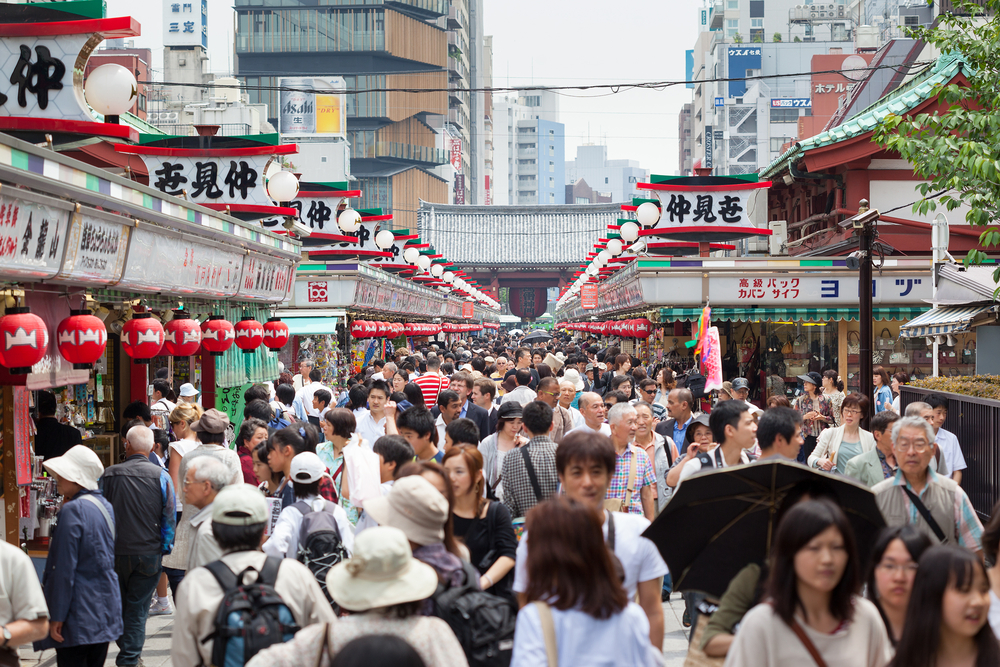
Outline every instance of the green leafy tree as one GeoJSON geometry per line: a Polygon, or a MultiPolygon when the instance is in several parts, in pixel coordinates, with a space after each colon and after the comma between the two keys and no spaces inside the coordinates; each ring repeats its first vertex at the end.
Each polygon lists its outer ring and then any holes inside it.
{"type": "Polygon", "coordinates": [[[782,36],[780,32],[775,32],[773,36],[773,42],[782,42],[782,36]]]}
{"type": "MultiPolygon", "coordinates": [[[[874,141],[914,164],[914,173],[927,180],[916,187],[921,197],[913,206],[913,211],[922,215],[935,211],[939,205],[949,212],[963,205],[970,207],[965,217],[968,224],[984,226],[1000,218],[1000,117],[996,110],[1000,105],[1000,0],[987,0],[984,8],[966,0],[955,0],[955,6],[966,15],[944,14],[936,26],[909,30],[911,36],[923,40],[945,54],[959,54],[969,66],[968,85],[950,84],[940,86],[936,92],[939,101],[947,110],[920,114],[888,115],[874,133],[874,141]]],[[[991,225],[979,238],[982,248],[1000,246],[1000,228],[991,225]]],[[[965,264],[981,263],[988,258],[983,250],[969,250],[965,264]]],[[[993,275],[995,281],[1000,281],[1000,267],[993,275]]]]}

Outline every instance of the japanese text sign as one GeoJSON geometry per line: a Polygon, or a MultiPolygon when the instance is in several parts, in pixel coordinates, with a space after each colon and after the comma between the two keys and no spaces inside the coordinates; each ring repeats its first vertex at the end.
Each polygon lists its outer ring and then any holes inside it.
{"type": "Polygon", "coordinates": [[[595,309],[598,305],[598,285],[589,283],[581,286],[580,292],[581,298],[581,307],[585,309],[595,309]]]}
{"type": "Polygon", "coordinates": [[[84,213],[79,213],[72,216],[67,244],[67,252],[58,278],[84,279],[93,283],[114,284],[121,275],[125,264],[130,228],[121,223],[103,219],[84,213]]]}
{"type": "Polygon", "coordinates": [[[0,270],[5,276],[41,279],[54,277],[62,264],[65,249],[70,211],[39,203],[35,203],[19,197],[0,196],[0,270]]]}
{"type": "Polygon", "coordinates": [[[163,46],[200,46],[207,49],[208,45],[208,0],[163,0],[163,46]]]}
{"type": "Polygon", "coordinates": [[[747,205],[750,192],[745,190],[694,192],[671,192],[662,194],[661,218],[656,227],[674,227],[716,225],[748,226],[752,224],[748,216],[747,205]]]}
{"type": "Polygon", "coordinates": [[[188,200],[202,204],[237,204],[263,206],[274,206],[266,191],[263,175],[267,163],[271,159],[271,155],[249,155],[229,157],[182,157],[145,155],[143,158],[150,175],[150,185],[168,195],[181,195],[186,191],[188,200]]]}
{"type": "Polygon", "coordinates": [[[165,230],[148,227],[141,227],[134,230],[124,275],[118,286],[143,291],[210,294],[221,297],[235,297],[241,287],[244,254],[218,246],[200,243],[189,238],[168,234],[165,230]]]}
{"type": "MultiPolygon", "coordinates": [[[[832,305],[857,306],[859,298],[857,276],[772,274],[740,277],[712,276],[709,285],[709,297],[713,303],[729,305],[812,305],[832,305]]],[[[925,275],[914,276],[885,275],[873,277],[872,284],[873,304],[922,304],[931,298],[931,280],[925,275]]]]}

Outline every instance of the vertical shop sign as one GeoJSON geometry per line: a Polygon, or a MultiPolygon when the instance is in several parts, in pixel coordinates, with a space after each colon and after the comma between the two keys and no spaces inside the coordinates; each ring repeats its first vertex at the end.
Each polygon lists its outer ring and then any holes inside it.
{"type": "Polygon", "coordinates": [[[598,285],[594,284],[586,284],[581,287],[581,306],[585,309],[593,309],[597,308],[598,302],[598,285]]]}

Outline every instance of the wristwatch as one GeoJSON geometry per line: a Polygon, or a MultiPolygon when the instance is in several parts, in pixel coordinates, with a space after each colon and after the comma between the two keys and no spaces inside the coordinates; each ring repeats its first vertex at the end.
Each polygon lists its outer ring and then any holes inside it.
{"type": "Polygon", "coordinates": [[[2,629],[3,641],[2,645],[0,647],[5,648],[9,645],[8,644],[12,637],[11,633],[6,625],[1,625],[0,629],[2,629]]]}

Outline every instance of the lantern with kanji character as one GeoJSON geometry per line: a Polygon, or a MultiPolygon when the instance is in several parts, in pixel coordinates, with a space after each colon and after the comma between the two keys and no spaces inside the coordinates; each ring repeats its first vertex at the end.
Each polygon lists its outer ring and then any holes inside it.
{"type": "Polygon", "coordinates": [[[547,307],[546,288],[510,288],[509,293],[509,303],[511,312],[519,317],[523,320],[532,320],[544,314],[547,307]]]}
{"type": "Polygon", "coordinates": [[[264,329],[262,325],[252,317],[248,316],[241,319],[235,326],[235,344],[245,353],[251,353],[257,349],[262,344],[264,336],[264,329]]]}
{"type": "Polygon", "coordinates": [[[94,363],[103,356],[106,347],[107,337],[107,330],[102,320],[93,315],[87,310],[72,310],[71,315],[60,322],[57,328],[57,346],[61,355],[68,361],[72,363],[74,368],[79,370],[92,368],[94,363]]]}
{"type": "Polygon", "coordinates": [[[366,332],[366,322],[361,320],[355,320],[351,323],[350,332],[351,338],[363,338],[367,337],[366,332]]]}
{"type": "Polygon", "coordinates": [[[289,338],[289,327],[277,317],[272,317],[264,325],[264,344],[268,349],[275,350],[281,349],[287,342],[289,338]]]}
{"type": "Polygon", "coordinates": [[[201,325],[202,335],[202,348],[213,356],[220,356],[232,346],[235,340],[235,330],[233,324],[220,315],[212,315],[201,325]]]}
{"type": "Polygon", "coordinates": [[[150,359],[158,355],[164,344],[164,330],[161,324],[148,313],[137,313],[123,327],[121,337],[122,346],[127,354],[132,357],[135,364],[148,364],[150,359]]]}
{"type": "Polygon", "coordinates": [[[27,307],[9,308],[6,315],[0,319],[0,334],[4,338],[0,347],[0,364],[8,368],[11,374],[26,374],[30,372],[31,366],[39,362],[44,357],[49,341],[48,333],[44,321],[39,317],[31,313],[27,307]]]}
{"type": "Polygon", "coordinates": [[[196,321],[192,320],[189,313],[179,310],[174,313],[174,318],[164,325],[164,349],[168,355],[178,357],[190,356],[196,353],[201,345],[202,334],[201,329],[196,321]]]}
{"type": "Polygon", "coordinates": [[[640,339],[645,339],[649,337],[651,333],[651,322],[646,318],[640,318],[633,321],[635,325],[634,330],[634,336],[640,339]]]}

